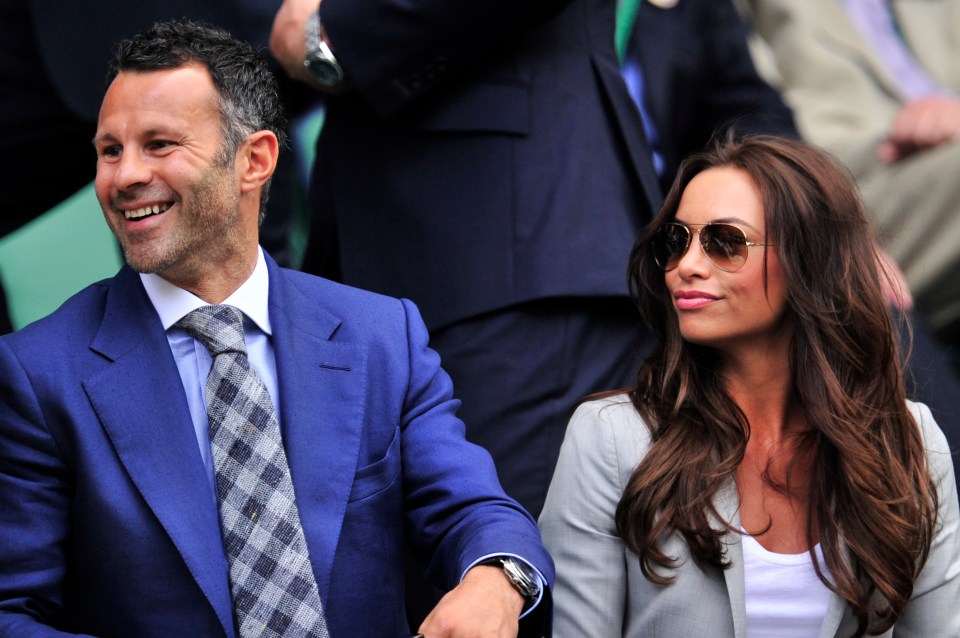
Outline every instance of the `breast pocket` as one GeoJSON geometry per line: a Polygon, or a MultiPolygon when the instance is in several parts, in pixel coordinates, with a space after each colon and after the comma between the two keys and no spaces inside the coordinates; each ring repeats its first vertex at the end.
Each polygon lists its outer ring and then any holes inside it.
{"type": "Polygon", "coordinates": [[[349,499],[351,503],[367,498],[386,489],[396,482],[399,477],[401,469],[400,446],[400,431],[397,427],[393,438],[382,458],[357,470],[354,479],[349,499]]]}

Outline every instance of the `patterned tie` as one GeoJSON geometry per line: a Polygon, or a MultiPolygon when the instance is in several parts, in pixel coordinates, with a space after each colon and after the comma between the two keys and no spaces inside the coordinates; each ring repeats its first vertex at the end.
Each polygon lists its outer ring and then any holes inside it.
{"type": "Polygon", "coordinates": [[[211,305],[194,310],[177,323],[205,345],[213,357],[205,394],[223,540],[229,564],[230,584],[240,638],[285,637],[329,638],[328,632],[296,504],[286,455],[281,442],[277,417],[267,389],[248,363],[240,310],[230,305],[211,305]]]}

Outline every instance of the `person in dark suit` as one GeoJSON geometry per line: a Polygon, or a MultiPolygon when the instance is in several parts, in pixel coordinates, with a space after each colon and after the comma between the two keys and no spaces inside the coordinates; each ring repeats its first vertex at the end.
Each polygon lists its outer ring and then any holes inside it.
{"type": "Polygon", "coordinates": [[[421,308],[435,346],[459,389],[469,438],[492,451],[504,489],[535,515],[541,508],[570,413],[582,397],[596,390],[629,385],[640,333],[639,318],[627,298],[625,267],[632,239],[661,201],[641,122],[623,82],[613,44],[615,4],[612,0],[471,0],[455,3],[433,0],[412,4],[395,0],[323,0],[316,16],[317,0],[285,1],[274,23],[271,50],[290,73],[332,93],[318,146],[313,185],[314,217],[305,270],[333,274],[347,283],[414,300],[421,308]],[[335,63],[344,80],[334,87],[323,72],[335,63]],[[324,66],[312,75],[304,64],[306,56],[324,66]],[[304,35],[310,24],[317,36],[308,52],[304,35]],[[333,54],[325,64],[320,40],[333,54]]]}
{"type": "Polygon", "coordinates": [[[641,105],[649,139],[658,158],[657,167],[663,192],[668,191],[682,159],[701,150],[714,135],[733,126],[742,134],[759,133],[798,138],[792,114],[777,90],[759,76],[747,47],[747,28],[730,0],[685,0],[677,3],[641,2],[625,54],[623,72],[634,101],[641,105]]]}
{"type": "MultiPolygon", "coordinates": [[[[537,637],[547,630],[552,564],[531,518],[501,491],[488,453],[465,441],[451,387],[414,305],[281,268],[257,246],[257,228],[283,133],[275,82],[256,51],[216,29],[180,22],[161,24],[120,46],[96,132],[98,199],[128,263],[117,276],[86,288],[45,319],[0,340],[0,636],[87,634],[102,636],[395,636],[405,634],[403,571],[405,542],[415,546],[437,584],[451,589],[419,630],[428,638],[489,633],[515,637],[522,608],[533,605],[522,625],[537,637]],[[299,519],[281,535],[305,541],[304,584],[283,592],[308,598],[327,629],[295,634],[274,627],[272,613],[263,632],[245,633],[246,601],[237,595],[237,542],[244,530],[267,524],[265,510],[224,502],[234,488],[222,468],[223,451],[211,442],[229,431],[238,441],[226,448],[243,471],[273,424],[283,460],[265,467],[252,493],[290,481],[299,519]],[[234,315],[242,346],[231,345],[229,355],[247,363],[239,390],[219,376],[222,355],[190,328],[197,313],[234,315]],[[263,389],[247,421],[238,422],[214,409],[212,400],[232,401],[255,386],[263,389]],[[243,516],[228,524],[229,505],[243,516]]],[[[238,541],[252,554],[251,568],[268,579],[288,563],[258,554],[252,541],[238,541]]]]}

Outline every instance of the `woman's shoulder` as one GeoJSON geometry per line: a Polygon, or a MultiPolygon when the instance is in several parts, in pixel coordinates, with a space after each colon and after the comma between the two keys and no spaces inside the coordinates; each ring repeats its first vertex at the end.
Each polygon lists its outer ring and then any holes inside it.
{"type": "Polygon", "coordinates": [[[575,441],[578,447],[597,448],[605,449],[617,457],[621,466],[634,467],[646,452],[650,444],[651,433],[649,428],[637,411],[629,394],[625,392],[583,402],[576,410],[570,421],[567,432],[567,439],[575,441]]]}
{"type": "Polygon", "coordinates": [[[926,448],[929,452],[944,452],[949,454],[949,447],[945,435],[937,423],[929,407],[926,404],[907,400],[907,406],[918,425],[926,448]]]}
{"type": "Polygon", "coordinates": [[[638,413],[628,392],[620,392],[585,401],[577,407],[571,420],[571,427],[583,428],[598,427],[610,430],[621,430],[630,432],[637,430],[648,432],[647,426],[638,413]]]}
{"type": "Polygon", "coordinates": [[[942,475],[953,470],[953,461],[950,446],[944,433],[937,423],[929,407],[924,404],[907,400],[907,406],[917,423],[920,430],[928,462],[933,469],[935,475],[942,475]]]}

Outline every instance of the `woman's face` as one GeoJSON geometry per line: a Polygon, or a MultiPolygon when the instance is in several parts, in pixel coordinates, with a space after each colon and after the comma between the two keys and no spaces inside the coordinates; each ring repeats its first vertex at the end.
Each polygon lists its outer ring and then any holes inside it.
{"type": "Polygon", "coordinates": [[[692,235],[689,247],[675,268],[665,273],[667,287],[672,296],[682,337],[690,342],[727,351],[746,348],[773,348],[779,352],[788,342],[790,335],[785,322],[786,288],[780,263],[775,247],[748,246],[746,260],[736,272],[726,272],[715,265],[701,249],[699,233],[704,224],[720,222],[737,226],[745,232],[747,241],[759,244],[767,243],[763,206],[758,189],[748,173],[736,167],[716,167],[700,172],[685,188],[674,220],[690,226],[692,235]],[[763,276],[765,253],[767,265],[767,286],[765,290],[763,276]]]}

